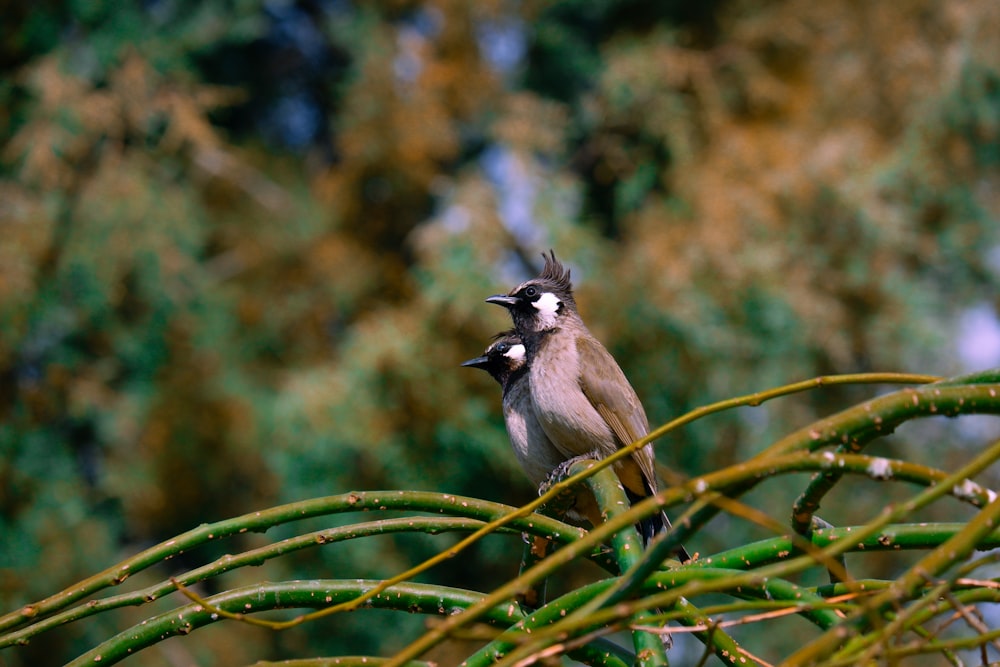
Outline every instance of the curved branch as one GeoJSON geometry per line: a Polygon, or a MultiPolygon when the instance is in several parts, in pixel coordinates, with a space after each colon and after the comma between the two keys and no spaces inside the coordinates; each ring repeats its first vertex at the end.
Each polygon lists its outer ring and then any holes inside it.
{"type": "Polygon", "coordinates": [[[483,522],[475,519],[432,517],[413,517],[382,520],[326,529],[286,539],[276,543],[237,554],[224,556],[203,566],[136,591],[89,602],[60,612],[28,626],[0,637],[0,648],[27,643],[31,638],[55,627],[113,609],[150,603],[179,589],[174,582],[189,586],[240,567],[259,565],[268,560],[303,549],[364,537],[405,532],[421,532],[429,534],[458,531],[470,532],[482,528],[483,522]]]}
{"type": "MultiPolygon", "coordinates": [[[[856,542],[855,550],[867,552],[911,550],[936,548],[964,528],[966,523],[942,523],[922,524],[895,524],[885,527],[882,531],[859,540],[855,538],[864,526],[850,526],[814,530],[809,537],[812,545],[818,548],[824,548],[841,540],[852,539],[856,542]]],[[[790,536],[765,539],[717,553],[689,564],[690,568],[709,567],[748,570],[782,561],[800,554],[790,536]]],[[[985,550],[1000,548],[1000,528],[976,543],[976,549],[985,550]]]]}
{"type": "MultiPolygon", "coordinates": [[[[131,576],[155,564],[209,542],[248,532],[264,532],[275,526],[303,519],[347,512],[382,510],[407,510],[437,513],[490,521],[516,513],[518,508],[478,499],[439,493],[407,491],[370,491],[348,493],[296,502],[200,526],[150,548],[45,599],[0,616],[0,631],[21,626],[63,609],[73,603],[102,589],[119,585],[131,576]]],[[[511,528],[535,534],[540,530],[558,538],[582,536],[587,531],[541,515],[516,516],[507,522],[511,528]]]]}

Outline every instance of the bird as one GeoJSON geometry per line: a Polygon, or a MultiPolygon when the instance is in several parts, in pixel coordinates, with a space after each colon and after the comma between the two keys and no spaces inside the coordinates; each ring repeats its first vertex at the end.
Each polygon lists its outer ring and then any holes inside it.
{"type": "MultiPolygon", "coordinates": [[[[497,334],[482,356],[463,362],[461,366],[477,368],[488,372],[502,388],[502,404],[506,430],[516,457],[529,480],[541,491],[546,488],[553,471],[566,461],[567,457],[553,445],[538,422],[531,399],[528,378],[527,356],[525,346],[512,329],[497,334]]],[[[600,515],[595,501],[589,491],[575,493],[572,506],[566,510],[566,517],[575,522],[592,521],[600,515]]]]}
{"type": "MultiPolygon", "coordinates": [[[[507,308],[527,356],[527,377],[534,414],[546,436],[566,460],[590,458],[601,459],[649,434],[648,420],[639,398],[615,359],[591,333],[578,312],[569,271],[556,258],[550,249],[540,275],[517,286],[508,293],[490,296],[486,302],[507,308]]],[[[631,502],[657,493],[653,448],[649,443],[613,466],[631,502]]],[[[637,527],[645,544],[670,527],[669,520],[663,512],[644,519],[637,527]]],[[[676,552],[682,562],[690,559],[682,545],[676,552]]]]}

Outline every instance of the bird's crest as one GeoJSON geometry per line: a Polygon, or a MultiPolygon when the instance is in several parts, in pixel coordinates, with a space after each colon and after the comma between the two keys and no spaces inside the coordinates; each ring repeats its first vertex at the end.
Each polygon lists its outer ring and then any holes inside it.
{"type": "Polygon", "coordinates": [[[554,252],[551,248],[548,254],[542,253],[545,263],[539,279],[549,281],[567,294],[572,294],[572,285],[570,277],[570,270],[565,268],[555,257],[554,252]]]}

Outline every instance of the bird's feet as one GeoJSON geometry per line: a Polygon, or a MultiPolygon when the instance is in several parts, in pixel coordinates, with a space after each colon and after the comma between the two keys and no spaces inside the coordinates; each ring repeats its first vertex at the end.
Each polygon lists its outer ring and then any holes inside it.
{"type": "MultiPolygon", "coordinates": [[[[541,511],[547,515],[576,524],[584,524],[589,521],[593,523],[597,515],[592,512],[588,514],[588,509],[593,509],[594,503],[592,495],[586,490],[577,485],[572,488],[566,488],[554,498],[548,501],[541,511]]],[[[571,468],[576,464],[583,461],[592,461],[598,458],[596,453],[588,453],[565,461],[556,466],[539,486],[538,491],[539,495],[543,495],[552,489],[555,485],[569,477],[571,468]]]]}
{"type": "Polygon", "coordinates": [[[595,451],[568,459],[555,467],[550,473],[548,477],[539,488],[540,494],[555,484],[570,476],[570,469],[576,464],[585,461],[596,461],[602,458],[599,452],[595,451]]]}

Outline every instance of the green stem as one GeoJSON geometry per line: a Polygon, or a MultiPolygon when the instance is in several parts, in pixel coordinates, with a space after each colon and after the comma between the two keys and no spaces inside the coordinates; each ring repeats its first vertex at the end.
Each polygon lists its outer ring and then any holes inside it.
{"type": "MultiPolygon", "coordinates": [[[[891,646],[886,649],[883,657],[888,661],[895,657],[931,653],[945,653],[957,649],[970,649],[979,647],[996,640],[1000,635],[1000,630],[995,630],[985,633],[978,633],[971,637],[944,641],[933,639],[938,633],[926,633],[920,626],[943,614],[954,615],[955,607],[948,597],[961,605],[970,606],[976,603],[1000,603],[1000,592],[995,588],[977,587],[964,590],[959,583],[957,590],[952,589],[946,597],[939,599],[930,598],[928,593],[923,594],[928,604],[923,604],[906,618],[901,630],[912,631],[925,641],[901,647],[891,646]]],[[[828,667],[846,666],[859,664],[857,655],[838,655],[822,661],[828,667]]],[[[893,584],[889,580],[871,588],[887,589],[893,584]]],[[[886,616],[894,621],[899,616],[889,611],[886,616]]],[[[876,637],[875,642],[881,641],[881,637],[876,637]]]]}
{"type": "MultiPolygon", "coordinates": [[[[274,526],[303,519],[347,512],[382,510],[411,510],[453,515],[488,521],[516,512],[517,508],[482,500],[446,494],[406,491],[370,491],[348,493],[292,503],[201,526],[148,549],[38,602],[30,604],[0,617],[0,631],[20,626],[58,611],[105,588],[119,585],[131,576],[153,565],[209,542],[248,532],[264,532],[274,526]]],[[[511,528],[531,532],[543,531],[556,537],[566,536],[579,537],[587,532],[551,518],[538,515],[513,518],[509,523],[511,528]]]]}
{"type": "MultiPolygon", "coordinates": [[[[587,483],[596,500],[605,521],[620,515],[630,506],[620,480],[611,468],[605,468],[587,479],[587,483]]],[[[669,664],[663,640],[659,635],[642,631],[632,631],[632,637],[637,656],[636,663],[639,667],[656,667],[669,664]]],[[[611,538],[612,552],[616,555],[620,572],[631,568],[638,560],[642,551],[642,544],[638,533],[630,526],[614,534],[611,538]]],[[[595,464],[595,461],[580,461],[569,468],[570,475],[583,471],[595,464]]],[[[644,611],[637,614],[636,620],[640,622],[653,616],[652,612],[644,611]]]]}
{"type": "MultiPolygon", "coordinates": [[[[919,590],[955,563],[966,558],[970,554],[982,537],[994,531],[1000,519],[1000,498],[975,516],[965,527],[921,559],[893,582],[886,590],[872,599],[870,606],[874,609],[884,612],[914,598],[919,590]]],[[[926,595],[904,613],[897,613],[897,619],[881,633],[886,635],[905,625],[921,606],[928,606],[939,598],[940,594],[931,593],[926,595]]],[[[856,654],[858,645],[869,646],[878,640],[878,636],[869,634],[850,644],[834,657],[856,654]]],[[[865,616],[850,621],[858,627],[859,632],[866,630],[865,616]]],[[[944,591],[949,590],[951,582],[944,581],[937,585],[944,591]]]]}
{"type": "MultiPolygon", "coordinates": [[[[1000,384],[951,386],[929,385],[917,389],[909,388],[869,401],[805,428],[781,440],[746,462],[732,467],[723,472],[736,472],[744,467],[798,451],[813,451],[825,445],[849,443],[888,434],[901,423],[911,418],[935,415],[954,416],[958,414],[1000,413],[1000,384]]],[[[627,581],[634,585],[656,567],[656,561],[666,558],[680,543],[688,541],[689,533],[704,525],[721,510],[712,502],[719,496],[715,494],[705,495],[714,485],[705,483],[711,476],[685,483],[685,488],[694,490],[701,497],[694,508],[678,521],[673,531],[650,546],[650,557],[627,581]]],[[[769,475],[745,475],[740,483],[727,485],[726,495],[733,497],[748,491],[769,475]]],[[[819,472],[840,471],[840,461],[846,462],[851,455],[825,452],[831,464],[819,472]]],[[[884,467],[880,466],[865,472],[881,476],[884,467]]],[[[880,458],[891,468],[892,462],[880,458]]],[[[867,458],[870,466],[876,459],[867,458]]],[[[967,484],[963,488],[976,489],[967,484]]]]}
{"type": "MultiPolygon", "coordinates": [[[[859,540],[855,538],[864,526],[853,526],[814,530],[809,537],[812,546],[823,548],[841,540],[852,539],[857,543],[853,550],[868,552],[910,550],[935,548],[965,527],[966,523],[929,523],[925,524],[895,524],[887,526],[879,532],[859,540]]],[[[748,570],[791,558],[801,553],[789,535],[762,540],[714,554],[688,564],[690,568],[708,567],[731,568],[748,570]]],[[[1000,548],[1000,528],[979,541],[975,548],[982,550],[1000,548]]]]}
{"type": "MultiPolygon", "coordinates": [[[[385,662],[387,658],[372,656],[339,656],[334,658],[314,658],[296,659],[277,661],[257,661],[251,667],[381,667],[385,662]]],[[[436,667],[436,663],[421,661],[410,661],[404,667],[436,667]]]]}
{"type": "MultiPolygon", "coordinates": [[[[69,663],[67,667],[91,667],[96,664],[111,665],[169,637],[186,635],[197,629],[218,621],[221,617],[211,609],[216,608],[236,615],[288,608],[322,608],[354,597],[380,584],[378,580],[311,580],[259,584],[235,589],[207,598],[210,609],[194,603],[155,616],[116,635],[69,663]]],[[[434,615],[446,615],[471,606],[482,599],[482,594],[442,586],[408,583],[392,587],[370,599],[371,606],[378,608],[399,609],[434,615]]],[[[520,617],[516,604],[509,600],[506,605],[491,609],[480,618],[486,623],[505,628],[511,621],[520,617]]]]}
{"type": "MultiPolygon", "coordinates": [[[[461,663],[460,667],[490,667],[521,645],[526,637],[545,628],[566,616],[569,611],[578,607],[595,594],[610,585],[613,580],[603,580],[584,585],[569,592],[528,615],[500,635],[495,639],[461,663]]],[[[630,666],[634,663],[635,656],[621,654],[630,666]]]]}
{"type": "MultiPolygon", "coordinates": [[[[914,591],[926,583],[927,577],[933,576],[965,557],[983,537],[994,531],[1000,514],[1000,498],[992,502],[967,524],[966,528],[953,536],[911,568],[887,590],[872,599],[862,614],[856,614],[834,631],[830,631],[795,652],[787,661],[787,665],[804,665],[832,652],[848,638],[872,626],[885,609],[913,595],[914,591]]],[[[928,489],[895,508],[887,508],[878,519],[864,526],[857,538],[864,539],[875,534],[898,516],[906,516],[952,490],[963,481],[973,476],[1000,458],[1000,440],[982,452],[971,461],[937,485],[928,489]]]]}
{"type": "MultiPolygon", "coordinates": [[[[808,590],[776,577],[762,577],[732,570],[709,569],[691,570],[683,567],[653,574],[636,592],[640,599],[585,613],[580,611],[591,606],[592,601],[606,595],[617,583],[616,578],[598,582],[557,600],[501,635],[497,642],[504,641],[503,651],[491,653],[490,658],[494,667],[510,667],[558,642],[603,628],[609,631],[622,626],[640,609],[655,606],[666,608],[685,605],[685,598],[708,593],[722,593],[744,598],[786,601],[786,606],[796,607],[798,613],[823,628],[831,627],[841,620],[823,598],[808,590]]],[[[734,642],[727,643],[716,636],[721,630],[709,631],[713,623],[698,610],[699,619],[694,624],[695,615],[680,609],[663,615],[668,618],[675,618],[686,625],[698,625],[707,628],[698,635],[705,641],[717,642],[712,647],[717,657],[729,664],[738,665],[750,664],[750,658],[734,642]]],[[[491,663],[469,662],[467,667],[484,667],[491,663]]]]}
{"type": "Polygon", "coordinates": [[[908,388],[870,400],[814,423],[781,439],[753,458],[764,458],[801,450],[813,451],[825,446],[862,445],[872,439],[891,434],[899,425],[911,419],[934,416],[954,417],[963,414],[1000,414],[1000,384],[955,385],[946,383],[936,383],[914,388],[908,388]]]}
{"type": "MultiPolygon", "coordinates": [[[[982,470],[1000,456],[1000,442],[983,453],[965,466],[909,501],[895,508],[887,508],[881,515],[852,535],[833,543],[820,552],[825,559],[835,557],[853,548],[857,541],[873,537],[886,526],[902,516],[906,516],[949,492],[953,492],[960,482],[982,470]]],[[[643,572],[650,570],[649,561],[645,561],[636,568],[621,577],[619,584],[591,601],[574,615],[586,615],[614,600],[622,599],[641,584],[643,572]]],[[[754,581],[753,577],[786,576],[797,569],[803,569],[818,562],[811,556],[794,558],[786,562],[768,566],[749,575],[748,583],[754,581]]],[[[842,636],[840,629],[834,628],[823,635],[827,643],[810,656],[833,650],[838,637],[842,636]]],[[[772,474],[781,469],[779,462],[786,457],[770,460],[772,474]]],[[[694,593],[685,587],[671,594],[690,596],[694,593]]],[[[969,543],[967,538],[962,544],[971,550],[976,542],[969,543]]],[[[753,460],[744,465],[760,464],[761,460],[753,460]]],[[[944,544],[937,551],[945,551],[944,544]]],[[[840,457],[832,456],[833,463],[840,457]]],[[[687,568],[681,568],[671,573],[682,571],[687,568]]]]}
{"type": "MultiPolygon", "coordinates": [[[[682,487],[667,488],[590,531],[586,536],[562,548],[518,577],[504,584],[463,614],[448,617],[394,656],[388,667],[394,667],[406,660],[417,657],[440,642],[456,629],[474,621],[478,613],[521,592],[533,582],[544,578],[575,559],[595,549],[615,533],[660,509],[679,503],[691,494],[714,494],[745,485],[747,479],[760,479],[790,472],[817,471],[852,461],[848,455],[836,456],[798,452],[767,459],[755,459],[691,480],[682,487]]],[[[833,557],[854,548],[855,540],[864,540],[907,513],[906,506],[887,509],[879,518],[877,525],[868,533],[855,534],[851,540],[842,540],[823,550],[827,557],[833,557]]],[[[961,479],[949,474],[931,489],[933,498],[950,493],[964,498],[965,475],[976,474],[967,471],[979,469],[967,466],[956,474],[964,474],[961,479]]],[[[800,570],[817,564],[812,558],[799,558],[780,565],[789,569],[774,572],[773,576],[782,576],[781,572],[800,570]]],[[[650,561],[655,561],[651,572],[670,554],[670,548],[661,554],[650,554],[664,542],[656,542],[654,548],[645,551],[643,567],[650,561]]],[[[628,581],[641,583],[644,579],[636,578],[628,581]]],[[[869,463],[871,457],[863,457],[869,463]]],[[[576,476],[565,481],[576,480],[576,476]]]]}
{"type": "MultiPolygon", "coordinates": [[[[277,543],[233,555],[226,555],[213,562],[173,578],[186,587],[240,567],[259,565],[268,560],[303,549],[364,537],[404,532],[420,532],[428,534],[457,531],[470,532],[482,527],[483,521],[473,519],[434,517],[407,517],[355,524],[318,531],[283,540],[277,543]]],[[[57,613],[38,622],[0,637],[0,648],[26,643],[33,637],[55,627],[113,609],[150,603],[178,589],[172,580],[166,580],[136,591],[89,602],[57,613]]],[[[562,538],[569,542],[570,536],[563,534],[562,538]]],[[[541,532],[537,526],[531,530],[541,532]]]]}

